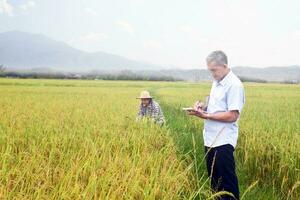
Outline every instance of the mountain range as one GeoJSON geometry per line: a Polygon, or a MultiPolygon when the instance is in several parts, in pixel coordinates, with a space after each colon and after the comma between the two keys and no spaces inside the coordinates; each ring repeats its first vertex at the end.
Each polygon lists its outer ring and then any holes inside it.
{"type": "MultiPolygon", "coordinates": [[[[89,72],[98,73],[117,73],[123,70],[130,70],[137,74],[147,76],[159,75],[162,76],[171,76],[182,80],[195,81],[208,80],[211,78],[207,70],[203,69],[184,70],[182,69],[168,69],[162,66],[134,60],[117,55],[104,52],[98,52],[92,53],[83,51],[72,47],[66,43],[54,40],[41,34],[35,34],[18,31],[0,32],[0,65],[4,65],[7,70],[14,71],[47,72],[62,72],[85,73],[89,72]]],[[[280,82],[287,81],[300,82],[300,65],[289,66],[260,68],[240,66],[231,68],[239,77],[248,80],[256,80],[280,82]]]]}
{"type": "Polygon", "coordinates": [[[51,39],[41,34],[35,34],[17,31],[10,31],[8,32],[0,33],[0,63],[6,66],[7,68],[17,70],[33,69],[34,68],[43,69],[51,68],[52,70],[69,71],[85,71],[98,69],[99,70],[109,70],[128,69],[132,70],[141,69],[153,69],[160,68],[160,66],[137,61],[120,56],[102,52],[89,53],[72,47],[65,43],[51,39]]]}

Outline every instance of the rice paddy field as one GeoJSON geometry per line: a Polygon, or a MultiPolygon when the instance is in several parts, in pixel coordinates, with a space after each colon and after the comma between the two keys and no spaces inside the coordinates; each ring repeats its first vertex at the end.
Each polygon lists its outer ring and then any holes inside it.
{"type": "MultiPolygon", "coordinates": [[[[210,83],[160,82],[81,80],[44,80],[0,79],[0,199],[213,199],[219,194],[212,194],[209,189],[210,184],[206,172],[204,160],[204,151],[202,135],[203,121],[186,115],[180,108],[193,105],[196,100],[203,100],[210,90],[210,83]],[[144,89],[149,90],[162,108],[167,121],[166,126],[161,128],[146,121],[137,123],[135,119],[139,103],[135,97],[144,89]]],[[[241,199],[276,200],[286,199],[300,200],[300,85],[244,83],[246,92],[246,103],[239,123],[240,127],[239,140],[235,152],[241,199]]]]}

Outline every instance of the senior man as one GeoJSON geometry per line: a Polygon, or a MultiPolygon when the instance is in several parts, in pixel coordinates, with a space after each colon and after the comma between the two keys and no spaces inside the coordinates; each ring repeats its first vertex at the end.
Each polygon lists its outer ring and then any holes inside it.
{"type": "Polygon", "coordinates": [[[233,195],[223,195],[219,198],[223,200],[232,199],[239,199],[239,194],[238,181],[235,170],[235,162],[233,154],[237,143],[238,135],[238,120],[240,117],[245,101],[245,96],[243,84],[235,74],[231,70],[228,66],[227,57],[223,51],[214,51],[208,55],[206,60],[208,69],[214,79],[210,93],[209,100],[206,108],[202,102],[196,102],[194,106],[194,110],[188,112],[189,115],[193,115],[200,118],[205,119],[203,133],[205,149],[206,163],[208,173],[211,179],[211,187],[214,192],[223,191],[227,191],[233,195]]]}

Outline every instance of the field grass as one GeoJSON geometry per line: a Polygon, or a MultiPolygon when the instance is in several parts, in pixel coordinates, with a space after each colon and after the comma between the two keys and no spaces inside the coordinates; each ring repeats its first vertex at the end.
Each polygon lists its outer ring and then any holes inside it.
{"type": "MultiPolygon", "coordinates": [[[[34,80],[0,79],[0,198],[7,199],[195,199],[207,199],[212,198],[204,165],[202,133],[203,121],[187,116],[180,110],[181,106],[191,106],[195,100],[202,99],[209,93],[211,83],[154,82],[61,80],[34,80]],[[149,89],[162,107],[167,120],[167,126],[160,128],[147,122],[135,123],[135,117],[139,102],[135,98],[142,89],[149,89]]],[[[260,84],[246,83],[246,103],[240,122],[240,136],[235,154],[242,199],[300,199],[300,85],[260,84]]]]}

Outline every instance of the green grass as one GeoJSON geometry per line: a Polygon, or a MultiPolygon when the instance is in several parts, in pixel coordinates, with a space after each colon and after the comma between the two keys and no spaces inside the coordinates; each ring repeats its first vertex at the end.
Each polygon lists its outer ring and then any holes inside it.
{"type": "MultiPolygon", "coordinates": [[[[0,197],[10,199],[119,199],[191,199],[195,198],[206,199],[211,196],[203,157],[202,120],[186,116],[180,108],[192,105],[195,100],[202,99],[209,94],[210,83],[156,82],[63,80],[34,80],[0,79],[0,154],[0,197]],[[167,126],[162,129],[146,122],[136,124],[135,117],[139,102],[135,98],[143,88],[150,90],[161,105],[167,120],[167,126]]],[[[300,198],[300,142],[300,85],[262,84],[245,84],[247,101],[240,122],[240,136],[235,154],[241,193],[245,199],[291,199],[295,200],[300,198]]]]}
{"type": "MultiPolygon", "coordinates": [[[[240,122],[240,135],[238,145],[236,151],[236,157],[242,193],[253,183],[258,181],[256,186],[244,198],[251,199],[251,193],[256,198],[267,199],[263,196],[267,196],[271,199],[299,199],[300,195],[300,156],[299,152],[300,146],[300,89],[299,85],[259,84],[246,84],[246,94],[247,98],[245,107],[240,122]]],[[[202,120],[194,119],[182,115],[180,108],[192,105],[195,100],[202,99],[209,94],[210,85],[204,83],[197,85],[192,84],[188,85],[184,88],[178,87],[164,87],[154,90],[168,114],[167,113],[169,127],[173,130],[177,144],[182,153],[186,153],[193,150],[192,137],[197,138],[197,146],[198,163],[202,163],[203,157],[203,151],[202,130],[203,124],[202,120]]],[[[203,166],[200,164],[198,172],[204,171],[203,166]]]]}

